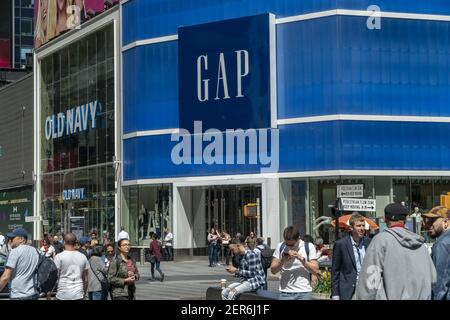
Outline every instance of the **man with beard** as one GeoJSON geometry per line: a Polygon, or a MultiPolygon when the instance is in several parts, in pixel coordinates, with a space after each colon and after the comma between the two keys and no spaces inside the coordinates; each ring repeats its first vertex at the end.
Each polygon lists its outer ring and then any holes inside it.
{"type": "Polygon", "coordinates": [[[437,275],[437,281],[432,290],[432,300],[450,300],[450,209],[442,206],[432,208],[428,213],[423,214],[425,227],[428,231],[431,238],[436,239],[436,241],[433,245],[432,250],[432,259],[436,269],[437,275]]]}

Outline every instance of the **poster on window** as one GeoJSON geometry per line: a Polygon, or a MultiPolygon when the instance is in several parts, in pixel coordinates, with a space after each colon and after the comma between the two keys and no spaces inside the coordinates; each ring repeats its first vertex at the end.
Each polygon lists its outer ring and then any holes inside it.
{"type": "Polygon", "coordinates": [[[70,223],[70,232],[76,235],[76,236],[78,240],[84,235],[85,229],[85,217],[83,216],[80,216],[76,217],[72,217],[68,218],[70,219],[69,225],[70,223]]]}
{"type": "Polygon", "coordinates": [[[100,0],[35,0],[35,7],[34,18],[35,24],[34,47],[38,48],[49,41],[70,30],[80,26],[83,23],[101,13],[110,7],[119,3],[120,0],[112,0],[108,1],[100,0]]]}

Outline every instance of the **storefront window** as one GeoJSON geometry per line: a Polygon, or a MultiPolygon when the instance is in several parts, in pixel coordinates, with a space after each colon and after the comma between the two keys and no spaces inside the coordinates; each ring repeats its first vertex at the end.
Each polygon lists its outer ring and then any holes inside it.
{"type": "Polygon", "coordinates": [[[74,43],[44,59],[41,63],[41,169],[44,173],[110,162],[114,155],[114,57],[106,54],[107,49],[113,41],[112,25],[94,33],[81,40],[74,43]]]}
{"type": "Polygon", "coordinates": [[[114,100],[114,73],[113,26],[109,25],[81,39],[46,57],[40,61],[40,145],[42,181],[42,214],[44,219],[49,221],[49,226],[44,226],[44,230],[52,233],[73,231],[79,236],[86,235],[95,230],[99,238],[104,236],[111,241],[114,237],[115,205],[115,189],[116,173],[112,162],[115,154],[114,143],[114,100]],[[106,54],[107,50],[111,50],[111,54],[106,54]]]}
{"type": "MultiPolygon", "coordinates": [[[[334,229],[332,229],[330,224],[326,223],[319,224],[324,221],[322,220],[316,221],[319,217],[332,217],[330,205],[335,205],[337,197],[337,185],[363,185],[363,198],[372,199],[374,198],[374,177],[322,177],[320,178],[309,178],[310,205],[312,236],[315,238],[320,237],[327,243],[333,242],[335,239],[334,229]]],[[[375,217],[375,212],[368,212],[363,212],[364,215],[371,218],[375,217]]],[[[343,212],[346,214],[352,212],[343,212]]]]}
{"type": "Polygon", "coordinates": [[[82,226],[78,228],[77,236],[87,235],[93,231],[97,231],[97,236],[104,236],[112,241],[114,237],[115,196],[114,177],[114,167],[110,165],[105,165],[97,167],[73,170],[51,174],[44,175],[42,181],[43,203],[42,202],[43,219],[49,221],[49,226],[43,229],[53,234],[59,232],[63,233],[73,231],[71,224],[77,216],[77,221],[83,221],[82,226]]]}
{"type": "Polygon", "coordinates": [[[149,247],[152,232],[155,233],[160,237],[164,236],[165,229],[172,231],[171,194],[171,185],[159,185],[157,186],[132,186],[123,188],[125,204],[124,205],[124,226],[130,235],[130,239],[133,245],[144,246],[149,247]]]}

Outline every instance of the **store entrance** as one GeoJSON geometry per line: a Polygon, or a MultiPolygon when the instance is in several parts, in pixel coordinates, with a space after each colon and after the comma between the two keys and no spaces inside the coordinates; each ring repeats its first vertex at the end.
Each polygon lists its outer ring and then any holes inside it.
{"type": "Polygon", "coordinates": [[[224,186],[208,186],[203,188],[205,195],[205,214],[206,230],[210,230],[213,227],[219,230],[224,230],[232,236],[239,232],[246,238],[252,230],[257,236],[261,236],[262,232],[261,214],[262,210],[261,197],[261,185],[226,185],[224,186]],[[254,208],[256,215],[245,216],[244,211],[246,205],[254,208]]]}

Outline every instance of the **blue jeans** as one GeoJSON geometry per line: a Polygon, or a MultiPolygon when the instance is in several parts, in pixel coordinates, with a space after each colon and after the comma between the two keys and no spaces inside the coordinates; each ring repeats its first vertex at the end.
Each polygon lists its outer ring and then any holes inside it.
{"type": "Polygon", "coordinates": [[[298,292],[292,293],[280,292],[279,300],[312,300],[312,296],[311,292],[298,292]]]}
{"type": "Polygon", "coordinates": [[[161,275],[163,274],[160,268],[160,261],[156,259],[155,262],[156,263],[151,263],[151,274],[153,279],[154,275],[154,270],[156,269],[159,273],[161,275]]]}
{"type": "Polygon", "coordinates": [[[37,300],[39,299],[39,295],[34,295],[32,296],[25,297],[15,298],[11,298],[10,296],[10,300],[37,300]]]}
{"type": "Polygon", "coordinates": [[[210,244],[208,245],[208,249],[209,265],[212,266],[214,262],[215,264],[216,249],[216,245],[212,244],[210,244]]]}
{"type": "Polygon", "coordinates": [[[243,283],[238,282],[230,284],[230,286],[226,288],[222,289],[222,300],[236,300],[237,297],[241,294],[247,292],[253,291],[252,287],[248,281],[241,282],[243,283]]]}
{"type": "Polygon", "coordinates": [[[104,295],[103,291],[97,291],[93,292],[88,292],[89,300],[104,300],[104,295]]]}

